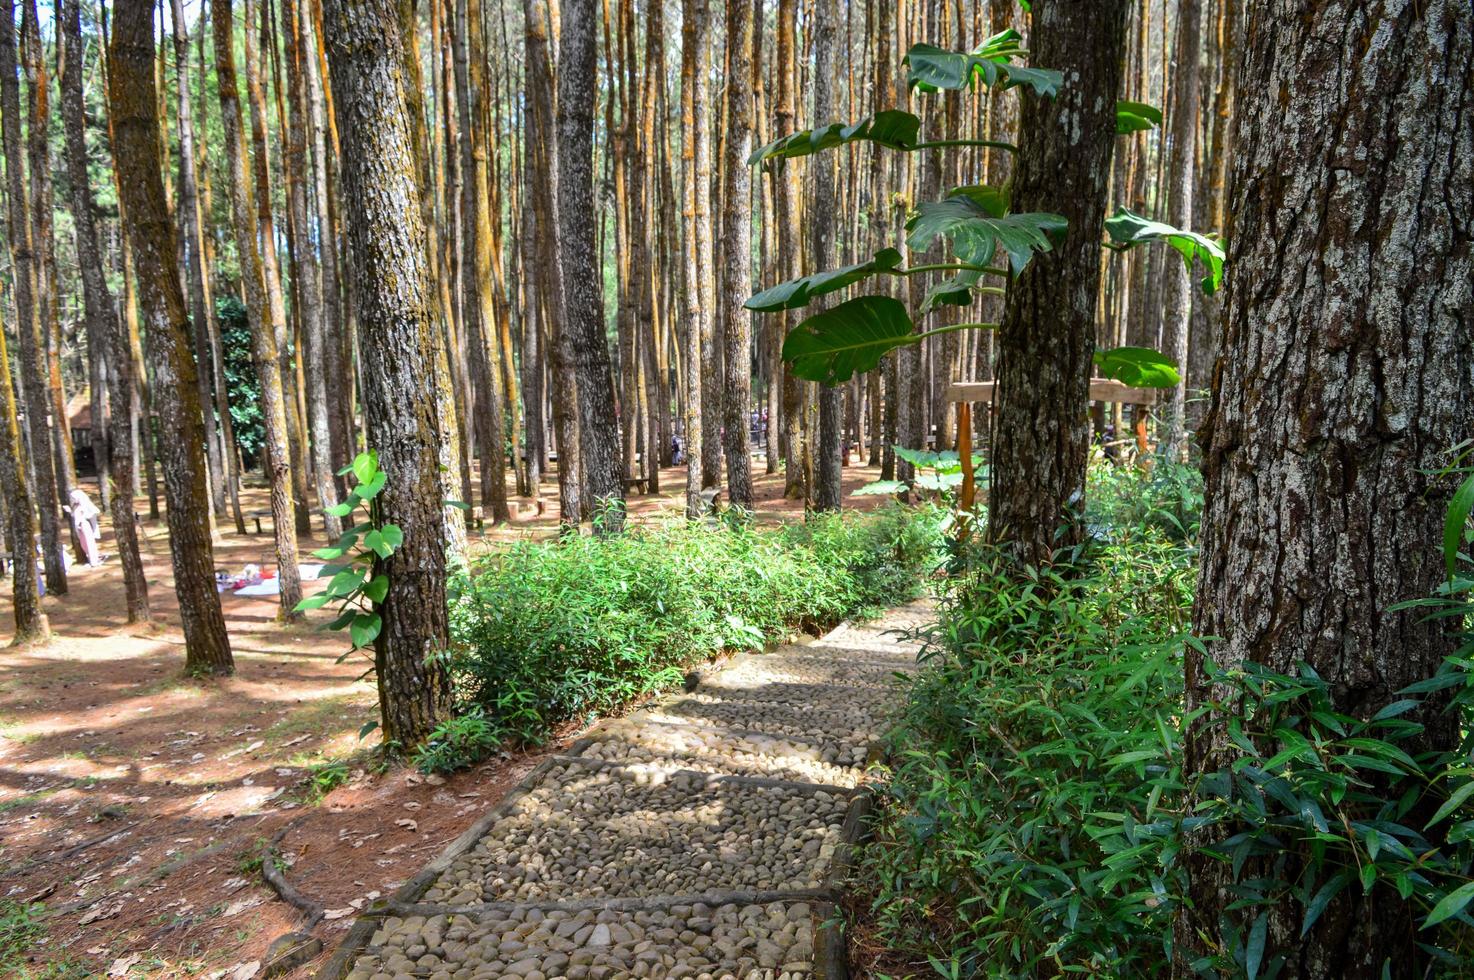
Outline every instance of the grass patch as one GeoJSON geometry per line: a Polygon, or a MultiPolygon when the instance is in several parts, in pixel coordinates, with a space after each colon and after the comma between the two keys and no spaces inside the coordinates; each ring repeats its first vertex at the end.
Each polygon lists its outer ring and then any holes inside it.
{"type": "Polygon", "coordinates": [[[453,580],[451,667],[462,717],[438,730],[421,756],[421,766],[443,771],[472,762],[491,747],[504,743],[537,744],[557,724],[612,711],[646,694],[679,682],[685,669],[724,650],[760,648],[800,629],[814,629],[915,597],[938,558],[940,515],[936,510],[889,507],[868,514],[816,515],[804,523],[773,529],[735,522],[713,525],[678,520],[608,538],[569,537],[553,543],[523,543],[484,558],[453,580]]]}

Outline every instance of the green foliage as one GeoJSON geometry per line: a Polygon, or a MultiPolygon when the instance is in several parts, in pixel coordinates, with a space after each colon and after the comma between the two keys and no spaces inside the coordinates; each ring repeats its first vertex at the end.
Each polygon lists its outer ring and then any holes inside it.
{"type": "MultiPolygon", "coordinates": [[[[946,450],[938,452],[913,450],[897,445],[892,448],[897,457],[911,464],[918,471],[910,484],[903,481],[875,481],[854,491],[851,496],[891,494],[913,489],[936,494],[938,502],[950,507],[953,493],[963,483],[963,473],[960,455],[956,451],[946,450]]],[[[987,469],[983,465],[983,457],[975,454],[972,459],[976,481],[980,484],[987,482],[987,469]]]]}
{"type": "Polygon", "coordinates": [[[1154,128],[1161,125],[1163,118],[1161,110],[1146,103],[1124,100],[1117,100],[1117,135],[1125,135],[1154,128]]]}
{"type": "Polygon", "coordinates": [[[1005,214],[1001,206],[1001,197],[989,187],[960,188],[940,202],[921,202],[906,223],[907,246],[914,251],[926,251],[939,237],[951,241],[954,255],[963,263],[984,267],[991,265],[1000,249],[1008,255],[1010,269],[1015,275],[1025,268],[1035,252],[1048,252],[1066,229],[1066,219],[1056,214],[1042,213],[1005,214]]]}
{"type": "Polygon", "coordinates": [[[494,724],[478,704],[468,710],[439,724],[428,739],[416,750],[414,761],[417,768],[424,773],[450,773],[474,764],[484,758],[500,744],[517,734],[515,717],[508,719],[508,723],[494,724]]]}
{"type": "Polygon", "coordinates": [[[7,899],[0,901],[0,968],[5,970],[18,969],[26,954],[38,940],[45,935],[46,929],[41,917],[44,907],[40,904],[26,904],[7,899]]]}
{"type": "Polygon", "coordinates": [[[1221,244],[1217,240],[1195,232],[1181,230],[1167,224],[1140,216],[1123,207],[1118,207],[1115,213],[1105,221],[1105,229],[1111,240],[1110,248],[1121,251],[1146,243],[1165,242],[1180,254],[1190,275],[1195,261],[1207,268],[1207,274],[1199,281],[1204,294],[1212,294],[1221,288],[1225,255],[1221,244]]]}
{"type": "Polygon", "coordinates": [[[803,307],[815,298],[839,290],[873,275],[898,269],[902,263],[902,256],[895,248],[885,248],[876,253],[870,260],[833,270],[810,275],[776,285],[753,296],[743,305],[747,308],[759,312],[773,312],[803,307]]]}
{"type": "Polygon", "coordinates": [[[1155,460],[1149,469],[1118,466],[1093,467],[1089,470],[1086,498],[1086,521],[1096,536],[1114,538],[1139,532],[1159,534],[1173,541],[1185,544],[1197,540],[1203,504],[1203,482],[1200,470],[1195,466],[1172,462],[1164,458],[1155,460]]]}
{"type": "Polygon", "coordinates": [[[890,148],[904,151],[917,148],[921,120],[914,114],[900,110],[882,110],[849,125],[836,123],[810,130],[805,130],[784,136],[754,151],[747,160],[749,167],[761,162],[805,156],[848,143],[865,140],[890,148]]]}
{"type": "Polygon", "coordinates": [[[1100,549],[1078,567],[1019,578],[1013,566],[986,550],[977,551],[943,606],[906,714],[890,741],[894,766],[875,842],[865,848],[858,880],[869,883],[880,940],[901,962],[881,965],[951,977],[1053,975],[1062,971],[1138,977],[1163,961],[1163,943],[1171,917],[1175,814],[1165,807],[1181,793],[1175,720],[1181,698],[1183,629],[1187,626],[1193,565],[1187,552],[1154,534],[1139,532],[1100,549]]]}
{"type": "Polygon", "coordinates": [[[222,351],[222,363],[233,430],[242,454],[249,459],[257,458],[264,443],[265,428],[259,377],[255,368],[251,336],[251,326],[246,308],[235,296],[223,296],[216,303],[222,351]]]}
{"type": "Polygon", "coordinates": [[[307,778],[307,795],[309,802],[318,802],[334,790],[348,781],[351,775],[351,770],[347,761],[342,759],[334,759],[310,767],[307,778]]]}
{"type": "MultiPolygon", "coordinates": [[[[1336,710],[1332,687],[1304,663],[1292,678],[1250,662],[1231,672],[1208,666],[1208,678],[1223,696],[1210,705],[1209,725],[1227,738],[1223,766],[1201,779],[1187,828],[1212,834],[1202,853],[1229,866],[1235,898],[1220,928],[1228,943],[1224,953],[1195,965],[1201,971],[1277,974],[1281,953],[1264,948],[1270,915],[1297,907],[1303,937],[1342,891],[1383,892],[1383,899],[1405,902],[1421,944],[1447,967],[1470,963],[1474,948],[1474,814],[1466,803],[1474,792],[1474,734],[1474,633],[1466,633],[1467,645],[1433,677],[1404,688],[1397,699],[1363,720],[1336,710]],[[1450,710],[1463,733],[1453,750],[1412,755],[1409,743],[1450,710]]],[[[1436,601],[1465,622],[1474,608],[1467,581],[1461,594],[1436,601]]]]}
{"type": "Polygon", "coordinates": [[[819,515],[800,525],[765,530],[738,522],[710,526],[683,521],[646,528],[631,528],[618,537],[569,537],[550,543],[522,543],[482,559],[452,579],[450,664],[461,713],[477,710],[482,721],[443,735],[430,761],[450,760],[465,744],[538,743],[554,725],[616,709],[650,692],[679,682],[685,669],[722,650],[757,648],[798,628],[812,628],[913,596],[934,562],[941,515],[930,508],[915,510],[892,506],[871,514],[819,515]],[[479,724],[487,725],[492,743],[480,737],[479,724]]]}
{"type": "Polygon", "coordinates": [[[853,298],[805,319],[786,336],[782,352],[784,359],[792,364],[795,376],[829,385],[843,384],[856,374],[874,370],[887,352],[920,339],[904,304],[890,297],[869,295],[853,298]]]}
{"type": "Polygon", "coordinates": [[[1148,348],[1129,347],[1095,351],[1093,359],[1101,377],[1116,379],[1128,385],[1146,388],[1162,388],[1175,386],[1181,378],[1174,362],[1159,352],[1148,348]]]}
{"type": "Polygon", "coordinates": [[[1023,57],[1022,36],[1015,30],[1009,29],[988,38],[970,52],[959,53],[947,51],[928,44],[913,44],[904,60],[908,68],[908,85],[928,92],[969,88],[979,83],[1002,90],[1025,84],[1041,96],[1054,96],[1064,79],[1058,70],[1034,68],[1013,63],[1014,59],[1023,57]]]}
{"type": "MultiPolygon", "coordinates": [[[[328,563],[323,573],[333,572],[327,586],[322,592],[302,599],[294,609],[298,611],[312,610],[336,603],[338,615],[324,627],[334,631],[348,630],[351,648],[338,659],[340,663],[355,651],[372,646],[382,630],[382,619],[379,609],[387,596],[390,580],[383,564],[403,543],[403,532],[396,524],[385,521],[380,496],[388,476],[379,468],[377,451],[370,450],[359,455],[337,475],[351,475],[356,483],[344,501],[327,508],[327,512],[343,519],[345,530],[336,545],[313,551],[314,556],[328,563]],[[365,512],[360,523],[351,523],[352,515],[361,508],[365,512]]],[[[374,726],[367,724],[361,734],[367,734],[374,726]]]]}

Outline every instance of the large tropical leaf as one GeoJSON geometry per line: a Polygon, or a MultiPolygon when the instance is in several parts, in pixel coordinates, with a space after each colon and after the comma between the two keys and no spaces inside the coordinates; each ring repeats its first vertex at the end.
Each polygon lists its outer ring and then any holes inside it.
{"type": "Polygon", "coordinates": [[[1003,90],[1019,85],[1027,85],[1041,96],[1054,96],[1062,83],[1062,74],[1058,71],[1013,64],[1013,59],[1023,55],[1018,32],[1010,29],[989,38],[970,52],[951,52],[929,44],[915,44],[909,50],[904,62],[908,67],[908,84],[924,91],[955,90],[971,87],[977,82],[1003,90]]]}
{"type": "Polygon", "coordinates": [[[1179,381],[1180,375],[1174,362],[1156,350],[1136,347],[1122,347],[1108,350],[1096,350],[1093,359],[1099,370],[1100,376],[1117,380],[1127,385],[1140,388],[1163,388],[1174,387],[1179,381]]]}
{"type": "Polygon", "coordinates": [[[1052,250],[1051,237],[1061,236],[1066,228],[1066,219],[1056,214],[1037,212],[1001,216],[990,212],[974,193],[956,192],[941,202],[922,202],[907,222],[907,244],[912,250],[925,251],[939,236],[951,239],[953,252],[961,262],[988,267],[1000,248],[1007,253],[1012,270],[1017,274],[1028,264],[1034,253],[1052,250]]]}
{"type": "Polygon", "coordinates": [[[973,290],[980,281],[982,273],[975,270],[962,270],[944,280],[934,283],[928,291],[922,305],[921,314],[927,314],[944,305],[961,306],[969,306],[973,301],[973,290]]]}
{"type": "Polygon", "coordinates": [[[1221,288],[1225,255],[1221,244],[1214,239],[1195,232],[1180,230],[1170,225],[1141,216],[1123,207],[1118,207],[1115,213],[1105,221],[1105,228],[1111,239],[1110,246],[1121,251],[1146,243],[1165,242],[1180,253],[1189,272],[1192,272],[1194,261],[1201,262],[1209,273],[1199,281],[1204,294],[1211,294],[1221,288]]]}
{"type": "Polygon", "coordinates": [[[809,317],[789,332],[783,346],[782,359],[792,364],[795,376],[833,386],[846,382],[855,374],[875,369],[884,353],[911,342],[914,325],[904,305],[893,298],[881,296],[861,296],[809,317]]]}
{"type": "Polygon", "coordinates": [[[911,150],[918,142],[920,120],[915,114],[899,110],[882,110],[851,124],[835,123],[786,135],[754,151],[747,160],[749,166],[769,160],[805,156],[848,143],[865,140],[898,150],[911,150]]]}
{"type": "Polygon", "coordinates": [[[868,261],[806,276],[776,285],[754,295],[743,306],[757,312],[772,312],[803,307],[815,298],[836,291],[881,272],[898,268],[903,261],[900,252],[892,248],[884,248],[868,261]]]}
{"type": "Polygon", "coordinates": [[[1116,135],[1125,135],[1135,132],[1148,130],[1161,125],[1163,118],[1161,110],[1146,103],[1118,99],[1116,111],[1116,135]]]}

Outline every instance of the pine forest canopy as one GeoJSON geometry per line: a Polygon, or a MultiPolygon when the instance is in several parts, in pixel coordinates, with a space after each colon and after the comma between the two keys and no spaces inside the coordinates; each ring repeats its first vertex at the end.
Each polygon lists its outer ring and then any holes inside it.
{"type": "MultiPolygon", "coordinates": [[[[1363,719],[1441,670],[1454,642],[1404,605],[1455,591],[1474,484],[1462,479],[1474,416],[1470,244],[1474,15],[1466,0],[1391,0],[1372,9],[1335,0],[353,0],[0,1],[0,147],[8,254],[0,351],[0,482],[18,643],[47,639],[47,608],[72,608],[67,554],[94,563],[89,493],[111,523],[127,624],[165,618],[135,514],[165,523],[188,672],[229,676],[236,666],[216,581],[216,550],[269,523],[277,619],[288,625],[331,605],[331,626],[370,661],[386,750],[415,753],[458,711],[452,660],[455,578],[498,531],[554,507],[561,531],[615,541],[660,500],[694,521],[725,507],[750,517],[777,491],[805,516],[890,497],[952,505],[954,559],[986,546],[1007,574],[1066,582],[1101,536],[1088,517],[1091,461],[1142,475],[1199,466],[1205,486],[1192,640],[1179,644],[1184,792],[1213,812],[1215,776],[1243,746],[1223,670],[1323,676],[1334,716],[1363,719]],[[843,479],[871,467],[853,501],[843,479]]],[[[1175,916],[1177,976],[1233,953],[1250,976],[1275,955],[1288,975],[1370,976],[1374,948],[1396,949],[1395,977],[1427,961],[1406,911],[1377,890],[1329,891],[1305,929],[1279,905],[1252,924],[1224,904],[1244,864],[1209,860],[1223,840],[1205,822],[1183,860],[1191,901],[1175,916]]],[[[1433,759],[1466,735],[1418,703],[1409,745],[1433,759]]]]}

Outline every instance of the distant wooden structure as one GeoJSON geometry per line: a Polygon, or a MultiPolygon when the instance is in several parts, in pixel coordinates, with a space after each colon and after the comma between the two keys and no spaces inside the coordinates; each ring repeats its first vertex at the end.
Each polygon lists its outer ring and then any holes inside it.
{"type": "MultiPolygon", "coordinates": [[[[1112,379],[1092,378],[1089,383],[1089,401],[1149,406],[1157,403],[1158,389],[1133,387],[1112,379]]],[[[948,395],[950,401],[966,403],[989,403],[993,401],[996,381],[960,381],[951,383],[948,395]]],[[[1135,435],[1138,452],[1144,455],[1148,450],[1145,414],[1136,412],[1134,420],[1135,435]]]]}

